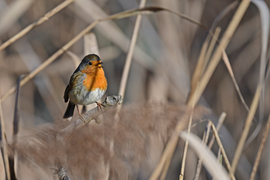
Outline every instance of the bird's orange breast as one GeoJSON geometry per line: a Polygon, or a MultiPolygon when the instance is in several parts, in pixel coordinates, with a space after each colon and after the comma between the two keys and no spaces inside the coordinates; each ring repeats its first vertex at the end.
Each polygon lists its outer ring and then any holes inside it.
{"type": "Polygon", "coordinates": [[[85,73],[87,75],[83,82],[84,87],[90,91],[92,91],[98,88],[102,90],[106,90],[107,88],[107,81],[105,75],[105,74],[102,68],[97,68],[96,71],[83,70],[82,73],[85,73]]]}

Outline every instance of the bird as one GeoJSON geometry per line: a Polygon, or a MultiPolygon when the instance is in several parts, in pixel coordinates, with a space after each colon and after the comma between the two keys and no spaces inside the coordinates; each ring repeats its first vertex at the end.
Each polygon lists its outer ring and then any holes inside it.
{"type": "Polygon", "coordinates": [[[64,93],[64,101],[69,104],[62,118],[70,120],[72,119],[75,107],[76,105],[80,119],[86,122],[83,117],[79,112],[78,105],[88,105],[93,103],[97,103],[98,108],[102,109],[102,104],[97,102],[105,93],[107,89],[107,80],[102,65],[103,63],[98,55],[94,54],[90,54],[85,56],[79,65],[70,78],[69,84],[67,86],[64,93]]]}

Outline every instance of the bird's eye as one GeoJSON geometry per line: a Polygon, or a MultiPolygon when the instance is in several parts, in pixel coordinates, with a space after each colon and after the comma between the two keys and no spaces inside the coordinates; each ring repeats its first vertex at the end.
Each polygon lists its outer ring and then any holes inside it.
{"type": "Polygon", "coordinates": [[[89,62],[89,65],[92,65],[92,62],[89,62]]]}

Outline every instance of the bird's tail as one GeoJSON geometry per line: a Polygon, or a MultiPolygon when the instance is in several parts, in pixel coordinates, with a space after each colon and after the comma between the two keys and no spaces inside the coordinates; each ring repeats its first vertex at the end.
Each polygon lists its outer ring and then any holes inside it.
{"type": "Polygon", "coordinates": [[[74,112],[75,104],[74,104],[69,101],[68,105],[63,117],[64,119],[71,120],[72,117],[74,112]]]}

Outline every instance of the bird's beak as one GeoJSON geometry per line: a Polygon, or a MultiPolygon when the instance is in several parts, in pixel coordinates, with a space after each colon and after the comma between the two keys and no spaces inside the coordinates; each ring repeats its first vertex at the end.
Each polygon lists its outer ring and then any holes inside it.
{"type": "Polygon", "coordinates": [[[99,61],[96,65],[97,67],[101,68],[103,63],[104,62],[99,61]]]}

